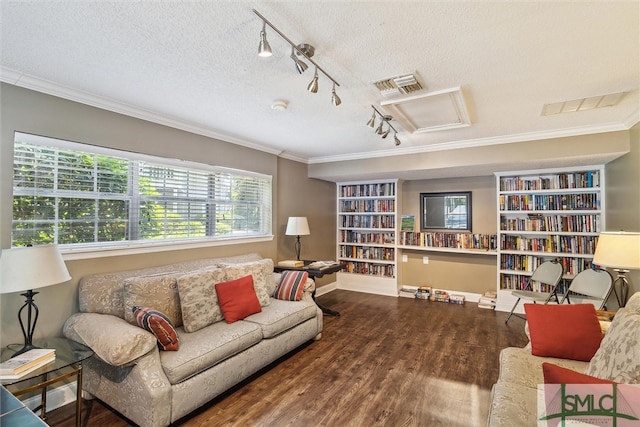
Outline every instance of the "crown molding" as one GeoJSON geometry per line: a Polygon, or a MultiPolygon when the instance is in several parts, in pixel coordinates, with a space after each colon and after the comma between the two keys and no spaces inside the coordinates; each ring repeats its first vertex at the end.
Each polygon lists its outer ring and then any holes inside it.
{"type": "Polygon", "coordinates": [[[468,148],[541,140],[585,135],[629,130],[631,128],[624,123],[610,123],[610,124],[561,129],[557,130],[525,133],[494,137],[480,138],[476,139],[438,143],[416,147],[399,148],[397,147],[386,150],[364,153],[358,153],[345,155],[335,156],[314,157],[309,159],[308,163],[313,164],[352,160],[358,160],[368,158],[374,158],[394,156],[468,148]]]}

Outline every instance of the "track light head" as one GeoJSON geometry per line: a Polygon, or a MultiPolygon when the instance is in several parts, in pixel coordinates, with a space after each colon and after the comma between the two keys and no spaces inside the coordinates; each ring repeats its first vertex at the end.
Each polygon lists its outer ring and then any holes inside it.
{"type": "Polygon", "coordinates": [[[389,134],[391,129],[390,126],[389,126],[386,131],[385,131],[381,134],[381,138],[385,139],[388,135],[389,134]]]}
{"type": "Polygon", "coordinates": [[[308,65],[307,64],[296,57],[294,48],[292,46],[291,56],[290,56],[293,61],[294,61],[296,69],[297,70],[299,74],[301,74],[308,69],[308,65]]]}
{"type": "Polygon", "coordinates": [[[384,120],[381,120],[381,121],[378,127],[375,132],[379,135],[382,135],[383,133],[383,128],[384,120]]]}
{"type": "Polygon", "coordinates": [[[270,46],[266,38],[266,34],[265,30],[266,28],[266,24],[263,20],[263,25],[262,29],[260,33],[260,41],[259,46],[258,55],[262,57],[268,57],[272,55],[272,51],[270,46]]]}
{"type": "Polygon", "coordinates": [[[308,91],[312,93],[317,93],[318,89],[318,75],[317,68],[316,66],[314,77],[310,83],[307,88],[308,91]]]}
{"type": "Polygon", "coordinates": [[[340,97],[336,94],[335,87],[335,82],[334,82],[332,90],[332,96],[331,100],[333,105],[335,106],[339,106],[341,104],[341,100],[340,97]]]}
{"type": "Polygon", "coordinates": [[[374,110],[371,117],[367,123],[367,126],[371,128],[374,128],[375,124],[375,112],[374,110]]]}
{"type": "Polygon", "coordinates": [[[398,139],[397,134],[398,133],[394,133],[394,142],[396,146],[399,146],[401,143],[402,142],[398,139]]]}

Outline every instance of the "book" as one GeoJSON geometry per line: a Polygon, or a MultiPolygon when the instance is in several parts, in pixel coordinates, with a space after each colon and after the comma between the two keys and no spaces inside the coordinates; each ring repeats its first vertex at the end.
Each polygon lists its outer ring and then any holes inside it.
{"type": "Polygon", "coordinates": [[[32,365],[28,368],[23,370],[18,373],[14,374],[0,374],[0,380],[11,380],[18,379],[42,367],[51,363],[55,362],[55,353],[52,353],[49,357],[38,362],[32,365]]]}
{"type": "Polygon", "coordinates": [[[283,267],[297,268],[302,267],[304,266],[304,262],[299,260],[284,260],[278,262],[278,266],[283,267]]]}
{"type": "Polygon", "coordinates": [[[413,215],[402,215],[401,220],[401,231],[407,231],[412,232],[414,231],[415,221],[415,216],[413,215]]]}
{"type": "Polygon", "coordinates": [[[42,362],[48,362],[55,359],[55,349],[32,349],[13,357],[1,363],[0,364],[0,375],[18,375],[26,371],[28,371],[35,366],[42,366],[42,362]]]}

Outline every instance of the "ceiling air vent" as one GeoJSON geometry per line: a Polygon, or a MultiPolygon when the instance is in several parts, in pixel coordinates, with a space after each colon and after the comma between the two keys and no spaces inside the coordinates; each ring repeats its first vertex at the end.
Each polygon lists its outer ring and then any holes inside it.
{"type": "Polygon", "coordinates": [[[582,111],[617,105],[628,92],[618,92],[609,94],[590,97],[547,104],[543,105],[542,115],[545,116],[553,115],[562,113],[582,111]]]}
{"type": "Polygon", "coordinates": [[[387,97],[397,95],[404,95],[413,93],[422,90],[422,86],[414,74],[407,74],[393,77],[378,81],[373,83],[380,92],[382,96],[387,97]]]}

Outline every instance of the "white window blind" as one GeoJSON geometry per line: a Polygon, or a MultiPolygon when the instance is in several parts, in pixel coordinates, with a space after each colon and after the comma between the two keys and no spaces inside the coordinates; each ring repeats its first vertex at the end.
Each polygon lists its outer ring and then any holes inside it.
{"type": "Polygon", "coordinates": [[[182,242],[186,239],[211,239],[271,235],[271,176],[154,157],[17,133],[14,148],[12,246],[18,246],[54,243],[76,247],[82,245],[95,246],[147,241],[182,242]]]}

